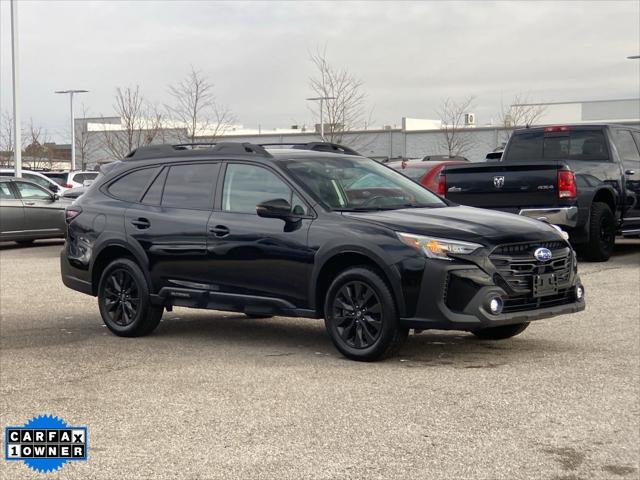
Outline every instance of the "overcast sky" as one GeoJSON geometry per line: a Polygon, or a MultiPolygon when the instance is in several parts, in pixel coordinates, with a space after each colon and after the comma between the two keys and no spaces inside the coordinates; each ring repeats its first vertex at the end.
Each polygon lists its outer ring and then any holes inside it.
{"type": "MultiPolygon", "coordinates": [[[[498,116],[501,100],[507,105],[516,93],[525,92],[535,101],[560,101],[640,97],[640,61],[625,58],[640,53],[640,1],[620,2],[387,2],[284,2],[234,3],[214,2],[19,2],[20,70],[22,118],[43,125],[56,141],[65,141],[68,134],[68,99],[52,93],[56,89],[83,88],[92,91],[81,98],[92,115],[111,115],[115,87],[139,85],[147,99],[160,103],[168,101],[167,85],[180,80],[193,64],[212,79],[219,102],[228,105],[243,126],[286,127],[292,124],[312,123],[304,99],[311,94],[307,80],[313,72],[307,52],[325,44],[331,63],[346,67],[363,81],[375,124],[400,124],[402,116],[433,118],[443,97],[477,96],[476,117],[481,125],[498,116]]],[[[0,0],[1,82],[0,101],[3,111],[11,108],[10,18],[8,1],[0,0]]]]}

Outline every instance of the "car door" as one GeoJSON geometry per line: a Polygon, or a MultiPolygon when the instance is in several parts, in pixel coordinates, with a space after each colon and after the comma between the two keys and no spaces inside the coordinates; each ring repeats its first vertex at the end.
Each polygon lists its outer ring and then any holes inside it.
{"type": "Polygon", "coordinates": [[[615,129],[614,140],[620,157],[622,162],[625,179],[625,185],[627,192],[627,209],[624,215],[624,221],[623,230],[635,229],[640,228],[640,150],[634,139],[632,131],[624,129],[615,129]]]}
{"type": "Polygon", "coordinates": [[[258,164],[228,162],[225,167],[224,175],[219,184],[216,208],[209,220],[208,232],[209,268],[210,281],[219,291],[255,297],[266,297],[282,299],[300,308],[307,305],[307,289],[314,253],[307,247],[307,234],[313,218],[312,211],[287,181],[274,170],[258,164]],[[296,222],[287,222],[281,219],[259,217],[256,212],[256,205],[262,202],[279,198],[286,199],[292,205],[292,209],[301,219],[296,222]]]}
{"type": "Polygon", "coordinates": [[[10,182],[6,181],[0,181],[0,239],[9,239],[21,235],[24,228],[24,210],[22,202],[18,197],[10,182]]]}
{"type": "Polygon", "coordinates": [[[125,226],[128,236],[140,245],[147,255],[152,282],[158,290],[164,287],[175,289],[184,288],[206,289],[208,276],[205,262],[207,254],[207,223],[213,207],[213,198],[219,167],[218,162],[201,162],[199,163],[183,163],[165,166],[158,172],[139,202],[132,203],[125,213],[125,226]]]}
{"type": "Polygon", "coordinates": [[[61,203],[50,191],[42,187],[30,182],[17,180],[13,182],[23,203],[24,209],[24,220],[25,224],[24,228],[26,232],[47,235],[64,234],[65,227],[64,212],[65,204],[61,203]]]}

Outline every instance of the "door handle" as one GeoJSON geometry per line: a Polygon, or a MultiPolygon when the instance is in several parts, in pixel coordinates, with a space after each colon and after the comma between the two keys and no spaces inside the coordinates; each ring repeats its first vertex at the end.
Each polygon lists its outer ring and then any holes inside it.
{"type": "Polygon", "coordinates": [[[209,229],[209,232],[214,234],[217,237],[224,237],[228,235],[229,235],[230,231],[228,227],[221,225],[216,225],[216,226],[209,229]]]}
{"type": "Polygon", "coordinates": [[[131,223],[133,225],[137,228],[140,229],[146,229],[150,227],[150,223],[148,219],[144,218],[139,218],[136,220],[132,220],[131,223]]]}
{"type": "Polygon", "coordinates": [[[30,201],[29,202],[25,202],[23,203],[27,206],[34,206],[35,204],[35,202],[30,201]]]}
{"type": "Polygon", "coordinates": [[[625,170],[625,175],[630,175],[628,176],[635,175],[635,171],[631,169],[627,169],[629,170],[625,170]]]}

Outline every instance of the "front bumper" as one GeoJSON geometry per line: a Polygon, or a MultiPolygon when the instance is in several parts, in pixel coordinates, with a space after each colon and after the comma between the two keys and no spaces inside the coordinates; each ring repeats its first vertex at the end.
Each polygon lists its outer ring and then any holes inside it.
{"type": "Polygon", "coordinates": [[[421,291],[413,317],[401,318],[401,323],[409,328],[424,329],[465,330],[469,331],[505,325],[523,323],[578,312],[585,309],[584,295],[579,301],[574,294],[577,285],[583,286],[577,272],[572,272],[570,280],[563,290],[564,294],[533,299],[536,304],[532,309],[525,299],[521,304],[516,303],[512,311],[507,311],[506,305],[510,302],[518,302],[520,298],[509,291],[507,286],[499,286],[500,282],[496,275],[491,276],[476,265],[433,260],[429,262],[422,279],[421,291]],[[499,314],[492,314],[488,307],[489,300],[496,295],[502,298],[505,304],[505,311],[499,314]]]}
{"type": "Polygon", "coordinates": [[[573,228],[577,226],[578,222],[578,215],[579,211],[577,206],[573,206],[569,207],[545,208],[520,209],[519,215],[525,216],[536,219],[543,219],[551,224],[573,228]]]}

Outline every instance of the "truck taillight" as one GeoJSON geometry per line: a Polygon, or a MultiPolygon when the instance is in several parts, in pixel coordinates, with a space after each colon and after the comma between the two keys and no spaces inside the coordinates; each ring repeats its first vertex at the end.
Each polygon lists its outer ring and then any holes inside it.
{"type": "Polygon", "coordinates": [[[65,183],[61,186],[63,186],[63,188],[73,188],[75,187],[71,184],[69,183],[65,183]]]}
{"type": "Polygon", "coordinates": [[[65,217],[66,223],[69,223],[79,215],[82,211],[83,210],[79,207],[75,206],[69,206],[65,211],[65,217]]]}
{"type": "Polygon", "coordinates": [[[546,127],[544,128],[544,132],[549,133],[566,132],[570,131],[570,127],[568,126],[549,126],[551,127],[546,127]]]}
{"type": "Polygon", "coordinates": [[[440,173],[439,178],[437,189],[437,194],[441,196],[445,196],[446,192],[446,176],[444,173],[440,173]]]}
{"type": "Polygon", "coordinates": [[[562,199],[572,199],[577,197],[577,191],[574,173],[572,171],[564,170],[560,170],[557,175],[558,193],[558,197],[562,199]]]}

